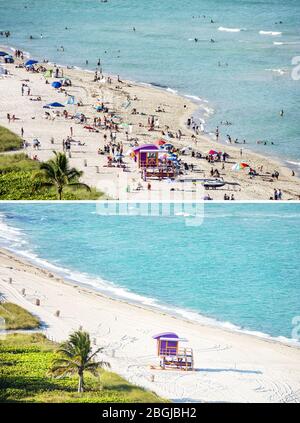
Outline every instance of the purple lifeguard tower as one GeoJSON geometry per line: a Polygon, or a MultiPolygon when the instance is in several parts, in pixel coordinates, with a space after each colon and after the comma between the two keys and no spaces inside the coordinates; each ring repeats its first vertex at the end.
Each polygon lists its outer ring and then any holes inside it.
{"type": "Polygon", "coordinates": [[[180,348],[179,345],[180,342],[187,342],[187,340],[183,338],[179,338],[178,335],[172,332],[167,332],[152,336],[157,341],[157,354],[160,358],[160,368],[165,369],[178,369],[187,371],[194,369],[193,350],[190,348],[180,348]]]}

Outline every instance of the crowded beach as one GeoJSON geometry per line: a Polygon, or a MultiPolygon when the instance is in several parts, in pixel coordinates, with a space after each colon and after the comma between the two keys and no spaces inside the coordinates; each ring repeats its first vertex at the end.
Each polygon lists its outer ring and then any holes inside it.
{"type": "Polygon", "coordinates": [[[212,136],[207,134],[203,122],[196,117],[199,105],[186,98],[155,87],[123,80],[120,76],[109,76],[103,73],[100,59],[95,61],[95,73],[56,65],[26,57],[21,50],[9,51],[8,47],[1,47],[0,58],[0,124],[22,137],[24,151],[30,158],[42,162],[51,159],[54,151],[64,152],[68,157],[72,166],[84,171],[82,181],[117,200],[252,200],[298,200],[300,196],[300,181],[293,171],[279,162],[250,151],[245,143],[240,143],[228,134],[228,126],[221,122],[212,136]]]}

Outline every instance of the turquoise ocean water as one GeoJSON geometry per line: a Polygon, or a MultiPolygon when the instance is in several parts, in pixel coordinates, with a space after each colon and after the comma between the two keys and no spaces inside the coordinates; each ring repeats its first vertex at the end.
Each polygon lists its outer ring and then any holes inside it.
{"type": "Polygon", "coordinates": [[[98,216],[95,204],[2,204],[0,206],[0,245],[24,255],[36,263],[57,271],[68,278],[94,287],[107,294],[179,314],[187,318],[263,334],[281,339],[292,338],[292,319],[300,314],[300,270],[299,266],[300,252],[300,210],[298,204],[234,204],[230,205],[212,204],[205,207],[204,225],[192,227],[186,226],[184,217],[98,216]]]}
{"type": "Polygon", "coordinates": [[[234,123],[231,127],[221,127],[221,134],[224,139],[227,133],[242,140],[246,139],[250,147],[259,152],[288,160],[290,165],[300,170],[300,111],[299,106],[300,80],[292,80],[292,57],[300,56],[300,0],[164,0],[110,0],[106,3],[96,0],[54,0],[50,2],[39,0],[0,0],[0,29],[12,31],[12,37],[7,40],[10,44],[23,49],[38,58],[47,58],[53,62],[83,67],[88,58],[90,70],[95,69],[99,57],[105,71],[142,82],[152,83],[175,90],[182,94],[194,96],[201,106],[201,114],[207,122],[207,130],[211,132],[222,119],[234,123]],[[269,140],[269,145],[257,145],[256,140],[269,140]],[[278,115],[282,108],[285,113],[283,119],[278,115]],[[63,44],[65,52],[56,51],[63,44]],[[31,34],[35,39],[29,40],[31,34]]]}

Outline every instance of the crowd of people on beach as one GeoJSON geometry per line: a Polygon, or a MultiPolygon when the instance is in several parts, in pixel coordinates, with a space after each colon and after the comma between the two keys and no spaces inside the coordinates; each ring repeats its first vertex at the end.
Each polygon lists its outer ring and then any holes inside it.
{"type": "MultiPolygon", "coordinates": [[[[177,155],[177,161],[184,174],[196,171],[197,165],[193,159],[205,160],[212,165],[209,175],[210,179],[220,180],[229,173],[227,165],[231,158],[223,147],[220,152],[204,153],[197,148],[200,135],[205,133],[204,121],[193,116],[189,117],[186,122],[186,127],[192,132],[189,136],[194,146],[182,148],[174,146],[174,142],[180,143],[186,136],[181,128],[173,129],[166,125],[162,127],[159,115],[166,113],[165,106],[159,104],[149,115],[139,110],[134,102],[140,101],[136,95],[130,97],[127,92],[126,102],[121,105],[121,110],[117,112],[104,101],[99,102],[94,108],[93,116],[89,117],[84,113],[70,113],[65,106],[64,111],[54,110],[50,106],[50,110],[45,109],[44,118],[52,121],[59,117],[68,120],[72,120],[76,123],[83,125],[83,128],[91,132],[99,133],[103,131],[103,145],[98,148],[98,155],[106,155],[108,167],[114,163],[124,166],[124,147],[122,139],[131,146],[138,146],[140,142],[137,137],[132,136],[133,126],[130,122],[123,126],[123,117],[119,116],[122,112],[141,117],[141,121],[136,124],[138,128],[147,127],[148,132],[158,132],[163,139],[168,139],[173,146],[170,152],[177,155]],[[190,156],[192,163],[182,159],[185,155],[190,156]]],[[[45,79],[45,83],[49,83],[49,78],[65,80],[64,69],[52,64],[53,69],[49,70],[49,66],[38,64],[26,67],[24,63],[24,53],[20,50],[15,50],[15,56],[19,63],[16,67],[23,66],[28,72],[45,74],[45,72],[50,73],[45,79]]],[[[70,126],[70,135],[62,141],[62,150],[70,155],[72,143],[83,147],[86,142],[74,139],[72,126],[70,126]]],[[[32,96],[31,84],[26,79],[21,82],[21,95],[29,97],[31,101],[42,101],[41,95],[32,96]]],[[[261,175],[277,181],[280,174],[276,171],[269,175],[263,175],[263,165],[257,171],[249,166],[248,172],[249,180],[261,175]]],[[[72,78],[67,78],[65,85],[56,90],[67,97],[71,94],[66,90],[72,87],[72,78]]],[[[93,80],[95,84],[102,84],[104,76],[101,68],[95,71],[93,80]]],[[[227,144],[246,144],[246,140],[240,141],[236,138],[234,139],[227,133],[227,144]]],[[[274,189],[274,195],[269,199],[281,200],[283,195],[281,189],[274,189]]],[[[127,84],[118,76],[116,80],[117,85],[113,89],[123,89],[127,84]]],[[[39,150],[41,146],[40,140],[34,139],[32,145],[34,150],[39,150]]],[[[220,129],[218,125],[215,131],[215,140],[220,143],[221,139],[220,129]]],[[[231,121],[220,121],[220,125],[228,127],[233,125],[231,121]]],[[[15,115],[7,114],[9,123],[18,119],[15,115]]],[[[235,200],[235,196],[225,193],[224,200],[235,200]]],[[[110,85],[115,81],[110,77],[105,77],[105,83],[110,85]]],[[[240,159],[244,158],[244,152],[241,147],[239,153],[240,159]]],[[[81,99],[75,103],[79,107],[84,105],[81,99]]],[[[30,143],[24,140],[23,145],[27,150],[30,143]]],[[[20,136],[24,137],[24,128],[22,127],[20,136]]],[[[100,58],[97,63],[98,68],[101,64],[100,58]]],[[[213,199],[207,193],[207,200],[213,199]]],[[[33,158],[38,159],[36,153],[33,158]]]]}

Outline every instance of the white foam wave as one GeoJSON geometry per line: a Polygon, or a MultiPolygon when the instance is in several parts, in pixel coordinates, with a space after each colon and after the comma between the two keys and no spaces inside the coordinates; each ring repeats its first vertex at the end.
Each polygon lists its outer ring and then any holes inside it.
{"type": "Polygon", "coordinates": [[[291,161],[287,161],[287,163],[289,163],[295,166],[299,166],[300,168],[300,162],[291,161]]]}
{"type": "Polygon", "coordinates": [[[276,41],[278,42],[273,42],[273,45],[299,45],[300,43],[300,41],[288,42],[280,42],[276,41]]]}
{"type": "Polygon", "coordinates": [[[26,242],[23,238],[23,233],[22,231],[7,224],[5,220],[5,216],[4,214],[0,214],[0,239],[4,245],[10,245],[12,244],[16,246],[20,246],[24,244],[26,242]]]}
{"type": "Polygon", "coordinates": [[[218,29],[219,31],[226,32],[237,33],[243,31],[247,30],[246,29],[240,28],[229,28],[220,26],[218,29]]]}
{"type": "Polygon", "coordinates": [[[279,74],[279,75],[283,75],[288,72],[282,69],[278,68],[279,69],[266,69],[264,70],[279,74]]]}
{"type": "Polygon", "coordinates": [[[260,30],[262,31],[259,31],[260,36],[261,35],[276,36],[281,36],[282,34],[282,32],[270,31],[266,31],[260,30]]]}
{"type": "Polygon", "coordinates": [[[165,90],[173,94],[178,94],[178,91],[170,88],[168,88],[165,90]]]}
{"type": "Polygon", "coordinates": [[[185,95],[185,97],[200,103],[200,102],[203,103],[208,103],[208,101],[199,97],[200,96],[189,95],[185,95]]]}

